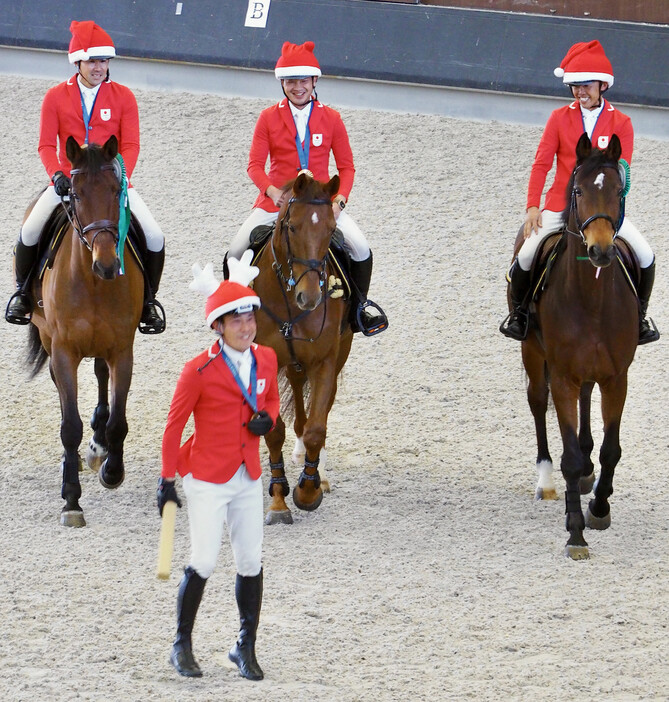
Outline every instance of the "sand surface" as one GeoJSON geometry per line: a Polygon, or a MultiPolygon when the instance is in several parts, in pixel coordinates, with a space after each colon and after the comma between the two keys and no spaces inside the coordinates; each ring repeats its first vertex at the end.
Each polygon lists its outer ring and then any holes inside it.
{"type": "MultiPolygon", "coordinates": [[[[166,662],[174,630],[176,586],[188,556],[186,507],[178,514],[172,579],[162,583],[154,577],[160,522],[154,505],[162,432],[175,382],[184,362],[210,343],[200,296],[188,290],[191,263],[212,260],[219,271],[224,249],[254,201],[256,191],[244,171],[253,127],[264,101],[137,91],[142,127],[142,153],[132,181],[166,232],[168,253],[160,297],[170,318],[165,335],[136,338],[134,379],[129,400],[125,484],[107,492],[92,473],[82,475],[86,529],[61,528],[59,398],[46,370],[30,383],[23,362],[27,330],[0,323],[0,489],[2,497],[0,697],[5,700],[315,700],[332,702],[430,700],[665,700],[669,698],[667,450],[669,446],[667,344],[669,338],[667,244],[669,143],[637,138],[627,213],[657,251],[658,275],[651,311],[664,339],[639,350],[631,372],[609,531],[588,533],[592,558],[581,563],[565,560],[564,501],[534,503],[536,448],[518,345],[496,331],[505,310],[504,271],[523,212],[529,168],[542,130],[531,127],[369,111],[343,110],[358,168],[349,210],[369,237],[377,261],[371,294],[389,313],[391,329],[374,339],[356,336],[329,422],[328,458],[333,489],[315,513],[294,512],[294,525],[265,527],[265,594],[257,650],[267,678],[258,684],[242,680],[225,655],[238,630],[232,558],[227,543],[205,593],[194,635],[195,652],[206,675],[200,680],[180,679],[166,662]]],[[[3,304],[11,291],[11,252],[27,202],[47,181],[36,151],[40,102],[50,82],[0,76],[3,216],[0,276],[3,304]]],[[[96,401],[92,361],[80,368],[80,410],[86,422],[96,401]]],[[[555,413],[549,419],[553,458],[560,460],[555,413]]],[[[593,409],[595,441],[601,441],[599,414],[593,409]]],[[[300,469],[291,466],[288,477],[294,485],[300,469]]],[[[328,102],[325,80],[319,96],[328,102]]]]}

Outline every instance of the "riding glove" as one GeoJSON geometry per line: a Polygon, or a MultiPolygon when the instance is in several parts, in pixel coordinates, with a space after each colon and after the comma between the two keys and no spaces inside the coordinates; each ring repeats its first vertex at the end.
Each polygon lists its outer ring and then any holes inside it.
{"type": "Polygon", "coordinates": [[[52,178],[56,194],[61,197],[68,195],[71,188],[71,179],[67,176],[61,171],[57,171],[52,178]]]}
{"type": "Polygon", "coordinates": [[[254,435],[261,436],[267,434],[272,428],[273,424],[273,420],[265,410],[262,410],[254,415],[248,423],[248,428],[254,435]]]}
{"type": "Polygon", "coordinates": [[[158,481],[157,496],[157,505],[161,518],[165,504],[169,501],[174,501],[180,509],[182,507],[182,503],[177,493],[174,480],[167,480],[161,477],[158,481]]]}

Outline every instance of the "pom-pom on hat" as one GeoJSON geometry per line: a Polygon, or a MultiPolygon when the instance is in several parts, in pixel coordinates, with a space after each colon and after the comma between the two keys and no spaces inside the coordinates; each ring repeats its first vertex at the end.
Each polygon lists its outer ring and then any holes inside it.
{"type": "Polygon", "coordinates": [[[569,49],[560,66],[554,69],[554,76],[563,78],[563,84],[583,83],[593,81],[607,82],[610,88],[613,84],[614,79],[612,66],[599,41],[594,40],[589,42],[580,42],[575,44],[569,49]]]}
{"type": "Polygon", "coordinates": [[[230,312],[245,313],[261,306],[260,299],[248,285],[259,274],[259,268],[250,265],[253,254],[249,248],[244,253],[240,260],[230,256],[227,261],[230,274],[229,279],[219,283],[213,273],[213,265],[209,262],[203,270],[198,263],[193,264],[192,268],[194,280],[189,284],[190,288],[207,296],[205,307],[206,322],[210,326],[221,316],[230,312]]]}
{"type": "Polygon", "coordinates": [[[82,60],[99,59],[108,59],[116,56],[114,44],[109,34],[93,21],[72,21],[70,28],[72,36],[68,52],[68,59],[71,64],[82,60]]]}
{"type": "Polygon", "coordinates": [[[314,41],[308,41],[303,44],[299,45],[288,42],[283,43],[281,55],[276,64],[275,69],[275,77],[280,80],[290,78],[319,77],[322,75],[318,61],[313,53],[315,46],[314,41]]]}

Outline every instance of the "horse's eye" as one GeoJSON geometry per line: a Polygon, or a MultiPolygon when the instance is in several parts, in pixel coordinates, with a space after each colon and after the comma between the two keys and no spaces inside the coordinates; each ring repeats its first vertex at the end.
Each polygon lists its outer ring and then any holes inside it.
{"type": "Polygon", "coordinates": [[[576,187],[575,189],[574,187],[574,193],[576,196],[580,196],[582,195],[582,191],[580,188],[576,187]]]}
{"type": "Polygon", "coordinates": [[[289,231],[294,234],[295,232],[295,227],[291,224],[289,224],[288,227],[289,231]]]}

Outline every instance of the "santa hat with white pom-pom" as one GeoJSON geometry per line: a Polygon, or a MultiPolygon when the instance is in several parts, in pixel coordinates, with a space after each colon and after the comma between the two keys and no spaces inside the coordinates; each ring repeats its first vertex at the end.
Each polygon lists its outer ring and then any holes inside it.
{"type": "Polygon", "coordinates": [[[594,40],[589,42],[580,42],[571,46],[561,63],[554,71],[555,76],[563,79],[563,84],[573,84],[600,81],[608,83],[609,87],[613,85],[614,79],[612,66],[604,51],[600,41],[594,40]]]}
{"type": "Polygon", "coordinates": [[[240,260],[230,256],[227,261],[230,274],[229,279],[219,282],[213,274],[213,265],[209,262],[203,270],[198,263],[193,264],[192,268],[194,280],[188,285],[191,289],[204,294],[207,298],[205,309],[206,322],[210,327],[220,316],[231,312],[242,313],[249,312],[261,306],[260,299],[249,286],[250,282],[259,274],[259,269],[255,266],[250,265],[253,254],[250,249],[245,251],[240,260]]]}

